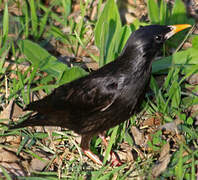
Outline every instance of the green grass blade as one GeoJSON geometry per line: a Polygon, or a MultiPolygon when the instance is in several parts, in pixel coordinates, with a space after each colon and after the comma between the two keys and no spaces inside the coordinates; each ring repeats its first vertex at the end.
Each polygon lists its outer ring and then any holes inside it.
{"type": "Polygon", "coordinates": [[[166,24],[167,12],[167,3],[163,0],[161,0],[160,7],[160,25],[165,25],[166,24]]]}
{"type": "MultiPolygon", "coordinates": [[[[83,35],[82,34],[83,27],[84,23],[84,19],[86,12],[86,11],[88,4],[89,0],[86,1],[84,6],[82,0],[80,0],[81,17],[79,24],[78,22],[77,25],[76,29],[79,36],[83,35]]],[[[75,42],[75,54],[76,56],[79,48],[79,46],[78,39],[76,39],[75,42]]]]}
{"type": "Polygon", "coordinates": [[[36,5],[34,0],[30,0],[29,2],[30,8],[31,18],[32,30],[32,34],[36,39],[38,35],[38,20],[36,10],[36,5]]]}
{"type": "Polygon", "coordinates": [[[174,5],[172,12],[172,16],[171,21],[172,23],[177,24],[185,22],[187,19],[186,13],[186,9],[184,3],[183,4],[182,0],[175,0],[174,5]]]}
{"type": "Polygon", "coordinates": [[[158,24],[160,20],[159,17],[160,19],[159,9],[158,5],[155,0],[148,0],[147,4],[148,10],[149,20],[150,18],[151,24],[158,24]]]}
{"type": "Polygon", "coordinates": [[[64,9],[63,13],[65,24],[66,27],[68,23],[67,20],[68,15],[71,13],[71,8],[72,4],[71,0],[62,0],[63,9],[64,9]]]}
{"type": "Polygon", "coordinates": [[[115,126],[117,127],[113,128],[113,131],[111,135],[110,141],[108,142],[108,146],[106,150],[105,156],[103,162],[103,164],[106,164],[108,157],[110,154],[110,153],[112,146],[115,142],[116,137],[119,126],[115,126]]]}
{"type": "Polygon", "coordinates": [[[171,107],[175,108],[179,108],[179,107],[181,100],[181,88],[178,83],[177,81],[174,81],[170,89],[170,96],[172,97],[171,100],[171,107]]]}
{"type": "Polygon", "coordinates": [[[114,168],[113,170],[103,175],[101,175],[103,176],[97,179],[99,180],[106,180],[111,179],[112,176],[117,173],[118,174],[120,170],[124,169],[126,167],[126,163],[125,165],[123,165],[119,167],[114,168]]]}
{"type": "Polygon", "coordinates": [[[27,60],[31,62],[34,67],[36,67],[38,66],[40,70],[44,71],[58,79],[60,79],[63,73],[66,69],[68,69],[67,65],[64,64],[58,61],[57,60],[55,57],[48,53],[45,49],[41,47],[37,44],[31,41],[27,40],[20,40],[18,44],[20,48],[22,53],[27,57],[27,60]],[[38,53],[35,53],[36,52],[38,53]]]}
{"type": "Polygon", "coordinates": [[[120,17],[117,6],[114,0],[108,0],[106,3],[104,8],[96,24],[95,29],[94,35],[95,39],[95,43],[96,45],[99,49],[101,54],[100,53],[99,63],[100,67],[107,63],[113,59],[112,54],[118,53],[114,51],[113,51],[116,46],[117,42],[116,34],[119,32],[121,32],[121,22],[120,17]]]}
{"type": "Polygon", "coordinates": [[[3,17],[3,33],[2,46],[4,46],[8,36],[9,28],[9,18],[8,11],[8,7],[7,3],[5,3],[5,7],[3,17]]]}
{"type": "Polygon", "coordinates": [[[121,28],[119,33],[116,34],[118,35],[115,35],[119,37],[116,37],[117,43],[116,41],[115,46],[118,46],[115,48],[115,52],[118,54],[120,54],[122,51],[126,43],[132,32],[131,28],[127,25],[126,25],[121,28]]]}
{"type": "Polygon", "coordinates": [[[99,0],[97,8],[97,13],[98,11],[97,15],[97,19],[99,19],[100,16],[102,11],[101,10],[101,6],[103,2],[103,0],[99,0]]]}
{"type": "Polygon", "coordinates": [[[100,37],[101,38],[100,42],[101,42],[99,46],[100,51],[99,60],[99,65],[101,68],[104,64],[105,66],[105,61],[106,55],[105,57],[106,51],[106,44],[108,37],[108,29],[107,24],[105,21],[102,25],[103,29],[102,27],[100,37]]]}
{"type": "Polygon", "coordinates": [[[0,165],[1,170],[3,174],[6,179],[7,180],[12,180],[12,178],[4,168],[0,165]]]}
{"type": "Polygon", "coordinates": [[[70,68],[65,71],[64,72],[61,78],[58,82],[58,85],[61,85],[69,82],[79,78],[88,74],[85,70],[81,68],[76,66],[77,67],[73,66],[75,67],[70,68]]]}
{"type": "Polygon", "coordinates": [[[22,11],[23,9],[23,13],[25,17],[24,23],[25,31],[25,37],[27,38],[29,35],[29,22],[30,22],[29,18],[29,14],[28,5],[26,1],[24,1],[24,5],[22,11]]]}
{"type": "Polygon", "coordinates": [[[4,66],[5,61],[6,57],[7,56],[10,49],[10,47],[8,47],[4,46],[4,47],[0,49],[0,75],[5,73],[6,69],[4,66]]]}
{"type": "Polygon", "coordinates": [[[48,19],[49,14],[51,9],[50,8],[46,11],[48,12],[45,12],[45,15],[41,18],[40,22],[39,35],[38,34],[37,38],[40,38],[42,35],[46,27],[48,19]]]}
{"type": "Polygon", "coordinates": [[[87,50],[87,49],[80,37],[77,33],[78,32],[74,31],[76,37],[79,43],[82,47],[89,55],[91,58],[97,62],[98,62],[98,57],[93,54],[88,51],[90,50],[87,50]]]}
{"type": "Polygon", "coordinates": [[[175,168],[175,171],[176,179],[179,180],[183,179],[184,172],[183,163],[183,144],[180,145],[179,153],[178,162],[175,168]]]}
{"type": "Polygon", "coordinates": [[[195,162],[194,153],[192,156],[191,170],[191,180],[195,180],[196,179],[195,166],[195,162]]]}

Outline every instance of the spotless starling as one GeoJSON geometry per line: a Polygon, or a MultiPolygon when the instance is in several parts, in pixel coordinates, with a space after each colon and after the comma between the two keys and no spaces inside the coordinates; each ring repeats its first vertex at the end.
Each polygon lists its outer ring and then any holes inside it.
{"type": "MultiPolygon", "coordinates": [[[[14,126],[14,128],[29,126],[58,126],[70,129],[82,136],[81,145],[82,151],[90,158],[98,164],[102,165],[102,161],[94,154],[89,149],[91,139],[95,135],[99,135],[107,147],[107,142],[103,135],[105,131],[127,120],[138,111],[140,105],[144,97],[146,90],[149,85],[152,67],[152,62],[155,56],[160,50],[164,42],[176,33],[191,26],[187,24],[183,24],[181,25],[152,25],[141,27],[131,34],[120,56],[110,63],[84,77],[80,78],[57,88],[49,95],[40,100],[33,102],[26,106],[25,110],[30,110],[37,113],[28,119],[14,126]]],[[[119,163],[113,152],[114,161],[119,163]]]]}

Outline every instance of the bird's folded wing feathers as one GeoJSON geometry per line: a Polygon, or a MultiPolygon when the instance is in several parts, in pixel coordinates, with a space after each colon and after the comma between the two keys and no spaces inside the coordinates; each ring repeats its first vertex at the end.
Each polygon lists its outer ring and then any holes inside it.
{"type": "Polygon", "coordinates": [[[113,104],[114,101],[118,95],[116,92],[117,92],[118,85],[118,81],[115,80],[115,78],[103,78],[102,80],[98,78],[94,78],[96,79],[79,79],[79,81],[75,81],[71,83],[61,86],[54,90],[54,92],[48,96],[47,96],[43,99],[31,103],[27,106],[26,110],[31,110],[39,112],[53,111],[53,109],[55,109],[59,111],[62,111],[70,109],[75,109],[86,111],[94,111],[99,110],[104,111],[113,104]],[[86,81],[90,81],[89,83],[86,81]]]}

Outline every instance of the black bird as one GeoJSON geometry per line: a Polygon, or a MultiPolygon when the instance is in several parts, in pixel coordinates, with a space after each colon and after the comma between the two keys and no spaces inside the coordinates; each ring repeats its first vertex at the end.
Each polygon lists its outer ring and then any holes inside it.
{"type": "Polygon", "coordinates": [[[90,142],[94,135],[100,135],[107,146],[107,143],[103,135],[102,135],[104,131],[121,123],[129,119],[132,115],[136,113],[144,97],[146,90],[149,85],[152,67],[152,62],[156,54],[160,49],[165,41],[178,32],[191,26],[187,24],[175,25],[168,26],[152,25],[141,27],[136,31],[131,34],[120,56],[112,62],[93,72],[88,75],[61,86],[57,88],[49,95],[40,100],[33,102],[26,106],[25,110],[30,110],[38,113],[21,123],[14,126],[14,128],[29,126],[58,126],[70,129],[81,135],[82,135],[81,146],[83,152],[98,164],[102,164],[99,158],[89,150],[90,142]]]}

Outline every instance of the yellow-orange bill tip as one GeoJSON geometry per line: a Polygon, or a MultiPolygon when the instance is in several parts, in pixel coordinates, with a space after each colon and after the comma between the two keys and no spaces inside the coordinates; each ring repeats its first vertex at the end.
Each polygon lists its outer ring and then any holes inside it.
{"type": "Polygon", "coordinates": [[[187,28],[191,27],[191,25],[189,24],[180,24],[176,25],[174,25],[170,26],[173,27],[174,34],[175,33],[179,32],[187,28]]]}
{"type": "Polygon", "coordinates": [[[173,25],[167,26],[171,28],[171,31],[166,34],[165,37],[167,39],[168,39],[178,32],[179,32],[187,28],[191,27],[191,25],[189,24],[180,24],[176,25],[173,25]]]}

